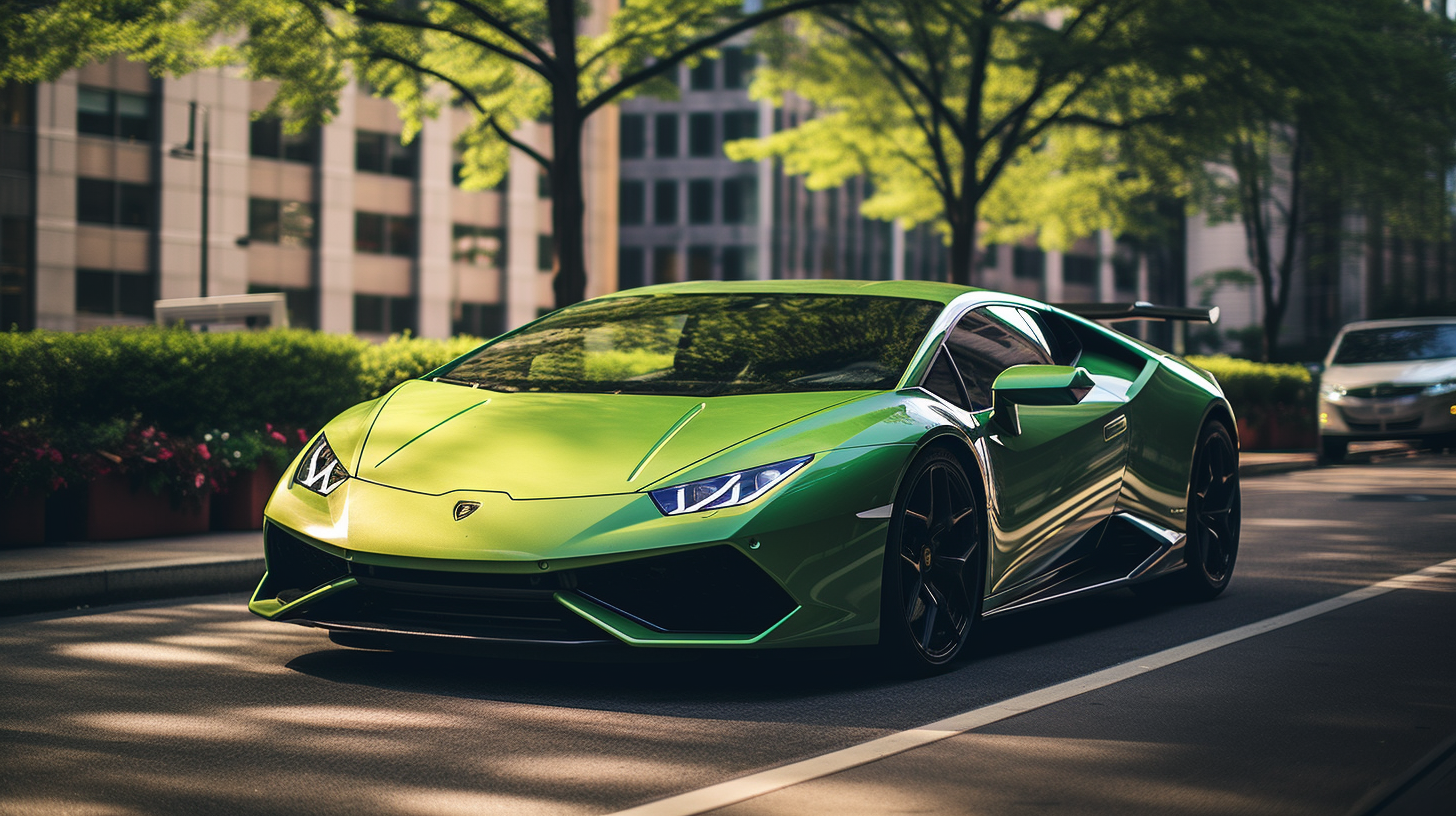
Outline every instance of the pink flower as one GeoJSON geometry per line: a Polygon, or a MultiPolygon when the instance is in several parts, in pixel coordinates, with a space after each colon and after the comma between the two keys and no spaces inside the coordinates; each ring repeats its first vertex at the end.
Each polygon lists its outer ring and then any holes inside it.
{"type": "Polygon", "coordinates": [[[286,444],[287,440],[285,436],[281,433],[277,431],[270,431],[270,436],[275,440],[281,444],[286,444]]]}
{"type": "Polygon", "coordinates": [[[211,455],[209,450],[205,444],[197,444],[197,451],[203,460],[209,460],[211,455]]]}
{"type": "Polygon", "coordinates": [[[149,427],[141,432],[141,437],[144,439],[151,439],[155,434],[155,428],[149,427]]]}
{"type": "Polygon", "coordinates": [[[265,430],[270,433],[272,433],[275,427],[270,423],[265,423],[265,430]]]}
{"type": "Polygon", "coordinates": [[[51,449],[49,455],[52,462],[58,464],[62,462],[64,458],[59,450],[51,449]]]}
{"type": "Polygon", "coordinates": [[[206,481],[206,477],[200,472],[195,475],[194,484],[195,488],[200,489],[206,481]]]}
{"type": "Polygon", "coordinates": [[[306,444],[308,440],[308,436],[306,432],[302,427],[297,430],[297,435],[299,439],[300,443],[304,443],[306,444]]]}
{"type": "Polygon", "coordinates": [[[63,477],[55,476],[52,481],[51,488],[52,492],[57,491],[68,486],[66,481],[63,477]]]}
{"type": "Polygon", "coordinates": [[[157,458],[160,461],[165,461],[173,457],[173,451],[163,448],[158,451],[157,458]]]}

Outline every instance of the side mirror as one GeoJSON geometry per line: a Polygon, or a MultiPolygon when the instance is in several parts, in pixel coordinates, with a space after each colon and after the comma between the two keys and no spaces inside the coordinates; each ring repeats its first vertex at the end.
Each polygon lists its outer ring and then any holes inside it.
{"type": "Polygon", "coordinates": [[[1020,405],[1040,406],[1077,405],[1091,390],[1095,384],[1089,373],[1082,367],[1043,365],[1017,365],[1007,369],[998,376],[992,385],[993,419],[1008,435],[1019,435],[1021,431],[1018,409],[1020,405]]]}

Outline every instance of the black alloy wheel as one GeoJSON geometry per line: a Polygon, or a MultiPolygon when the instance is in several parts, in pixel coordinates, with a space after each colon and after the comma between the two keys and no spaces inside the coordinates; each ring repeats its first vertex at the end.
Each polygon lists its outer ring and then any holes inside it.
{"type": "Polygon", "coordinates": [[[921,672],[948,664],[962,649],[980,612],[983,557],[977,496],[956,457],[942,449],[930,449],[913,462],[900,489],[891,519],[882,587],[881,645],[901,667],[921,672]]]}
{"type": "Polygon", "coordinates": [[[1187,566],[1181,573],[1187,594],[1197,600],[1211,599],[1223,591],[1231,578],[1237,556],[1241,521],[1241,504],[1237,454],[1231,435],[1222,423],[1213,420],[1205,426],[1200,435],[1190,481],[1185,559],[1187,566]]]}

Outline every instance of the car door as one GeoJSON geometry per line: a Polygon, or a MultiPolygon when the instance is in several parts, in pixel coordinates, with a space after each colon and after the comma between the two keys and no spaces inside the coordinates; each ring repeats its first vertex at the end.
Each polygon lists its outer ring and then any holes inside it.
{"type": "MultiPolygon", "coordinates": [[[[1034,583],[1036,579],[1091,554],[1097,543],[1090,531],[1113,511],[1120,489],[1127,451],[1125,398],[1115,390],[1096,386],[1076,405],[1020,407],[1021,434],[1012,435],[992,430],[983,443],[990,465],[989,506],[992,549],[987,584],[987,597],[1034,583]]],[[[1069,363],[1055,352],[1058,343],[1038,314],[1018,307],[993,305],[968,311],[949,334],[945,345],[964,383],[973,411],[991,405],[991,385],[1000,373],[1013,365],[1069,363]]]]}

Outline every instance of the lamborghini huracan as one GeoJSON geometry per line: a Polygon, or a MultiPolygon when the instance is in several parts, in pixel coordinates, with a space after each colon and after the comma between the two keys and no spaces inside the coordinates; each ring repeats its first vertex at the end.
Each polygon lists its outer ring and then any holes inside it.
{"type": "Polygon", "coordinates": [[[996,292],[931,282],[777,281],[668,284],[624,291],[550,313],[330,421],[291,465],[264,510],[266,573],[248,606],[263,618],[322,628],[339,644],[375,648],[494,647],[539,649],[877,647],[907,667],[933,668],[951,662],[983,619],[1116,587],[1150,588],[1190,599],[1211,599],[1228,585],[1238,551],[1240,512],[1236,428],[1229,404],[1211,375],[1162,350],[1105,327],[1094,319],[1211,319],[1208,310],[1095,304],[1056,306],[996,292]]]}

